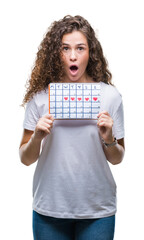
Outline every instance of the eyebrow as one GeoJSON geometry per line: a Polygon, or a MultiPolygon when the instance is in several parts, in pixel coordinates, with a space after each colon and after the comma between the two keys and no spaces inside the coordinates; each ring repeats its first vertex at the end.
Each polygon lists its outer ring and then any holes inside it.
{"type": "MultiPolygon", "coordinates": [[[[88,46],[84,43],[80,43],[76,44],[77,46],[81,45],[88,46]]],[[[62,43],[62,45],[66,45],[69,46],[71,44],[66,43],[62,43]]]]}

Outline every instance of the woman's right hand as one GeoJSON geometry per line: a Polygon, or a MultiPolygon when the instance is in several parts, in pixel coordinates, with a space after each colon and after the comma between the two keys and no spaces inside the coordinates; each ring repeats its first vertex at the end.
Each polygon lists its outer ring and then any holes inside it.
{"type": "Polygon", "coordinates": [[[36,140],[41,140],[49,134],[50,134],[51,130],[53,126],[54,119],[52,115],[50,114],[48,114],[39,119],[38,123],[37,124],[33,134],[33,138],[36,140]]]}
{"type": "Polygon", "coordinates": [[[41,140],[49,134],[50,134],[51,128],[53,127],[53,123],[54,119],[52,115],[48,114],[39,119],[34,131],[32,131],[25,129],[24,130],[22,138],[20,145],[20,149],[19,150],[21,162],[27,166],[31,165],[33,163],[38,159],[40,152],[41,140]]]}

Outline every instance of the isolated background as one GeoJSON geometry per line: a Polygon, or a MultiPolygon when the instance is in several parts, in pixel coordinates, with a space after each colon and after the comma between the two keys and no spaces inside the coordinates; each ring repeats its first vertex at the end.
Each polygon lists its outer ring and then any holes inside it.
{"type": "Polygon", "coordinates": [[[20,240],[32,239],[31,214],[32,216],[32,182],[35,164],[29,167],[22,165],[19,159],[18,150],[23,128],[22,126],[24,114],[24,109],[20,107],[25,89],[25,82],[29,77],[35,58],[38,47],[48,27],[54,20],[58,20],[67,14],[76,15],[81,15],[87,19],[95,30],[102,45],[104,54],[108,60],[110,69],[113,74],[113,82],[121,93],[123,97],[125,116],[125,132],[126,152],[124,160],[122,164],[115,166],[111,166],[118,188],[118,210],[116,218],[116,227],[115,240],[127,240],[144,239],[143,223],[144,209],[144,160],[143,151],[144,145],[143,140],[144,132],[143,128],[144,120],[143,108],[144,103],[143,86],[144,76],[143,72],[144,56],[144,33],[143,31],[144,13],[143,1],[137,0],[88,0],[90,1],[76,0],[69,1],[63,0],[59,1],[33,0],[17,1],[4,0],[0,7],[0,89],[0,109],[1,113],[0,122],[0,145],[1,149],[0,166],[0,217],[1,235],[3,240],[13,239],[20,240]]]}

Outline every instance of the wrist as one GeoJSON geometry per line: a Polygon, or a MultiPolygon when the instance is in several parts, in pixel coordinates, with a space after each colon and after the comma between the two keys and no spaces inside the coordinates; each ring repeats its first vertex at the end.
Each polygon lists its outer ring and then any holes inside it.
{"type": "Polygon", "coordinates": [[[114,136],[112,141],[105,142],[105,141],[102,137],[102,142],[104,146],[108,148],[109,147],[114,146],[118,143],[116,137],[115,139],[114,136]]]}
{"type": "Polygon", "coordinates": [[[115,139],[115,138],[112,134],[112,136],[106,139],[106,141],[103,137],[102,140],[103,141],[107,144],[111,144],[115,139]]]}
{"type": "Polygon", "coordinates": [[[38,139],[34,133],[33,133],[31,137],[31,142],[35,144],[41,144],[41,140],[42,141],[39,137],[38,139]]]}

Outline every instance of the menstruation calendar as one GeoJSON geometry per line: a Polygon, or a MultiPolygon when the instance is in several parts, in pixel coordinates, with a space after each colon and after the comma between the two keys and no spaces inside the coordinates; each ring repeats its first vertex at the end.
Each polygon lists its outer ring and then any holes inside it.
{"type": "Polygon", "coordinates": [[[55,119],[97,119],[100,109],[100,108],[101,87],[100,83],[50,83],[48,88],[49,92],[49,113],[53,115],[55,119]]]}

